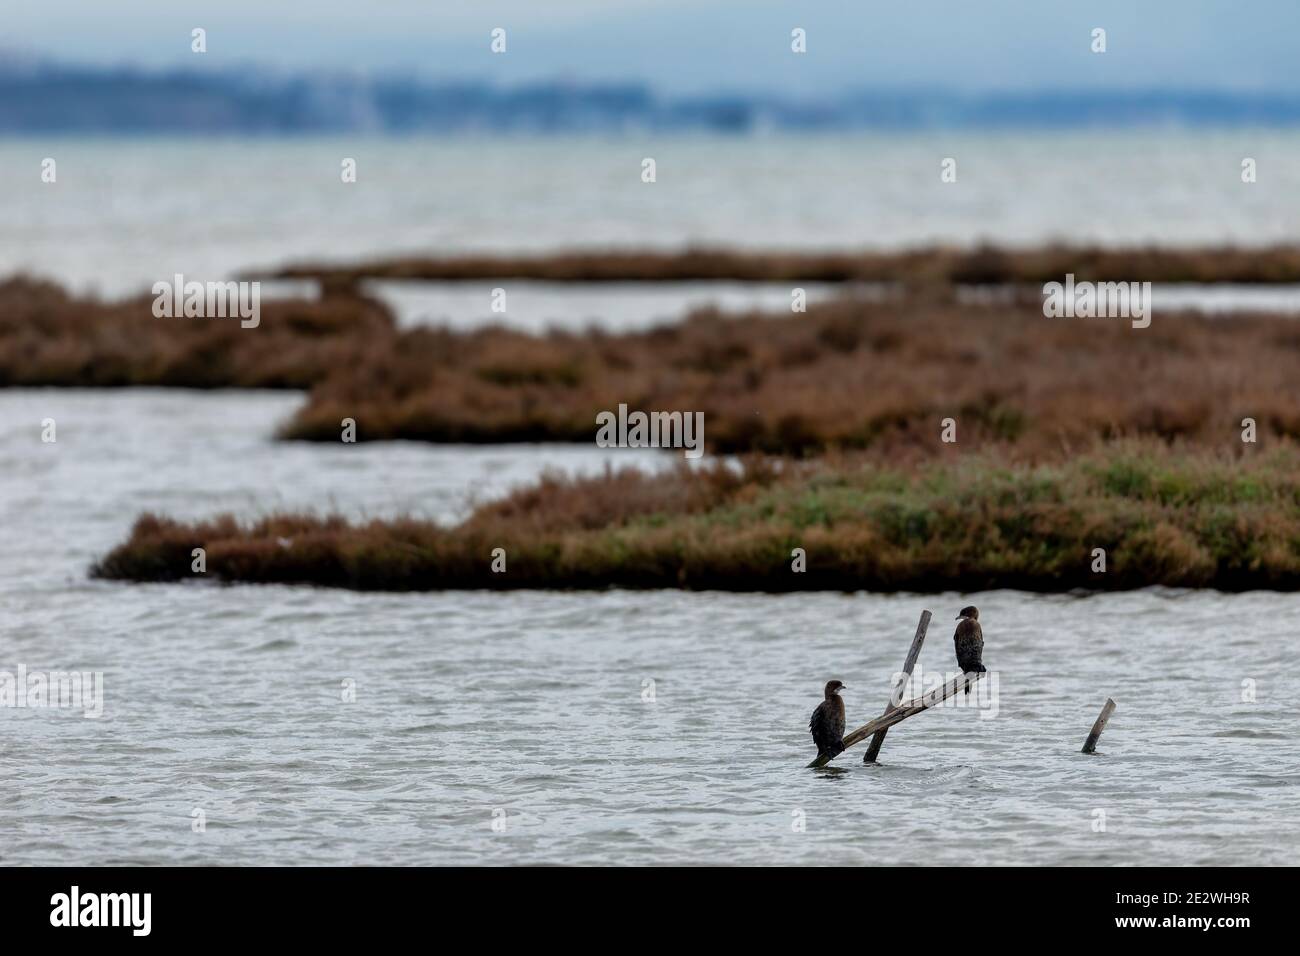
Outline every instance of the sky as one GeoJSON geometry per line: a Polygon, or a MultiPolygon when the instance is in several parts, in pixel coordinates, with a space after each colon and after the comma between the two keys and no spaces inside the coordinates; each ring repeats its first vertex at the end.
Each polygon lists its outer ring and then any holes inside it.
{"type": "Polygon", "coordinates": [[[667,93],[754,91],[807,95],[868,89],[919,87],[979,92],[1072,89],[1138,89],[1300,92],[1300,70],[1295,67],[1300,0],[818,0],[269,0],[1,0],[0,49],[73,63],[126,64],[148,68],[259,65],[288,69],[423,75],[434,79],[644,81],[667,93]],[[196,26],[208,31],[208,53],[201,59],[190,51],[190,30],[196,26]],[[507,54],[490,53],[490,31],[497,26],[507,30],[507,54]],[[790,51],[790,31],[797,26],[807,31],[807,54],[790,51]],[[1107,30],[1107,53],[1091,53],[1091,33],[1097,27],[1107,30]]]}

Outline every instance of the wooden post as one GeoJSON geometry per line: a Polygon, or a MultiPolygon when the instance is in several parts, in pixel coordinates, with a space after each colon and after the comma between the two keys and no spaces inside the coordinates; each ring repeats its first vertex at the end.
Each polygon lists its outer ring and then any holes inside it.
{"type": "MultiPolygon", "coordinates": [[[[924,642],[932,615],[929,610],[923,610],[909,651],[904,664],[900,680],[894,685],[884,713],[888,714],[895,706],[895,700],[899,698],[903,688],[910,678],[924,642]]],[[[864,757],[864,763],[871,763],[875,762],[888,730],[884,729],[874,734],[864,757]]]]}
{"type": "MultiPolygon", "coordinates": [[[[971,686],[985,675],[985,672],[970,672],[957,677],[926,695],[904,703],[845,736],[842,741],[842,746],[846,750],[867,737],[901,722],[909,717],[929,709],[971,686]]],[[[832,758],[820,755],[807,768],[823,767],[832,758]]]]}
{"type": "Polygon", "coordinates": [[[1107,699],[1098,717],[1094,723],[1087,739],[1082,749],[1082,753],[1091,754],[1095,752],[1095,748],[1099,738],[1104,730],[1110,717],[1115,709],[1116,705],[1112,698],[1107,699]]]}

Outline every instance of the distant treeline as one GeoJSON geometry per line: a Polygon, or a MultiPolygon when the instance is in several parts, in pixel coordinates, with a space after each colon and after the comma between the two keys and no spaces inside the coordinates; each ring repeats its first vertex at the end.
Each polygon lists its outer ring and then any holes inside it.
{"type": "Polygon", "coordinates": [[[702,130],[739,133],[768,129],[812,130],[1182,125],[1300,125],[1300,96],[1232,92],[1116,91],[966,94],[940,90],[880,90],[803,100],[745,93],[701,96],[663,97],[645,85],[544,82],[508,87],[479,82],[433,83],[416,79],[195,69],[158,71],[0,61],[0,133],[314,133],[372,131],[377,133],[546,132],[652,130],[702,130]]]}

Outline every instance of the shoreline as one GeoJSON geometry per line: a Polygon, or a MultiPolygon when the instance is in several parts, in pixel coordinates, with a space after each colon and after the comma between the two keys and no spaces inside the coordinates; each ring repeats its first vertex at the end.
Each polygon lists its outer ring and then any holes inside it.
{"type": "Polygon", "coordinates": [[[577,248],[542,254],[479,253],[450,256],[389,255],[352,265],[308,261],[244,273],[244,279],[316,279],[328,288],[349,288],[369,279],[400,279],[447,282],[503,279],[563,282],[796,281],[835,283],[866,282],[900,283],[910,287],[954,285],[1040,285],[1073,274],[1081,281],[1148,281],[1166,283],[1276,284],[1300,282],[1300,246],[1277,244],[1255,248],[1234,245],[1177,247],[1152,245],[1112,246],[1049,244],[1021,247],[982,243],[969,246],[927,245],[899,250],[775,251],[696,245],[675,250],[622,248],[612,251],[577,248]]]}

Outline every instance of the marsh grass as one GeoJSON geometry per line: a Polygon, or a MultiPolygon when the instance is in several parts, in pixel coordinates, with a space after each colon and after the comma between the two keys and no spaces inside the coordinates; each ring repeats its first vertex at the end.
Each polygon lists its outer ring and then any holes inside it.
{"type": "Polygon", "coordinates": [[[537,256],[483,255],[390,257],[348,267],[306,262],[265,274],[279,278],[315,278],[343,288],[366,279],[412,279],[446,281],[513,279],[572,282],[681,281],[723,281],[896,282],[919,286],[942,284],[1041,284],[1074,273],[1077,280],[1200,283],[1300,283],[1300,246],[1283,246],[1249,249],[1228,246],[1195,248],[1069,246],[1057,244],[1026,248],[986,245],[971,248],[932,246],[893,252],[775,252],[696,247],[673,251],[637,249],[611,251],[573,250],[537,256]]]}
{"type": "Polygon", "coordinates": [[[1289,444],[1268,450],[1247,448],[1234,457],[1146,443],[1124,442],[1096,447],[1082,456],[1047,464],[1007,465],[995,455],[972,455],[955,462],[901,468],[839,454],[812,463],[757,459],[654,476],[628,469],[582,479],[552,476],[481,508],[454,528],[408,519],[353,524],[337,517],[278,515],[243,524],[228,516],[190,525],[150,514],[139,519],[129,538],[94,567],[99,578],[173,582],[190,578],[191,549],[206,548],[209,578],[220,581],[306,584],[372,590],[567,588],[678,588],[747,591],[838,590],[1125,589],[1157,584],[1230,590],[1300,588],[1300,449],[1289,444]],[[507,572],[490,571],[493,548],[507,550],[507,572]],[[807,572],[791,571],[793,548],[807,552],[807,572]],[[1106,549],[1106,573],[1092,571],[1095,548],[1106,549]]]}
{"type": "Polygon", "coordinates": [[[1274,316],[1209,317],[1193,313],[1157,315],[1150,328],[1136,329],[1123,319],[1047,319],[1036,304],[965,305],[950,301],[884,303],[845,299],[812,306],[806,314],[723,314],[705,309],[674,325],[620,334],[604,332],[532,334],[499,328],[460,332],[425,328],[404,333],[392,350],[371,350],[318,385],[282,433],[283,437],[336,442],[342,417],[356,418],[359,439],[483,443],[511,441],[593,441],[597,414],[625,403],[633,410],[703,412],[706,444],[713,452],[811,456],[837,449],[865,449],[901,456],[951,456],[989,445],[1021,459],[1068,454],[1096,438],[1148,437],[1218,448],[1238,440],[1244,417],[1256,419],[1261,436],[1300,438],[1300,336],[1293,321],[1274,316]],[[956,421],[957,446],[942,444],[940,422],[947,417],[956,421]]]}
{"type": "Polygon", "coordinates": [[[156,318],[152,313],[152,296],[110,302],[72,295],[50,282],[21,277],[0,281],[0,386],[101,387],[162,386],[193,388],[308,388],[370,348],[389,349],[396,330],[392,315],[376,301],[340,295],[320,300],[267,300],[262,303],[260,327],[244,329],[236,319],[192,318],[156,318]]]}
{"type": "Polygon", "coordinates": [[[1236,441],[1243,417],[1255,418],[1262,438],[1300,438],[1300,333],[1293,318],[1159,313],[1149,329],[1134,329],[1123,319],[1046,319],[1038,303],[1016,300],[966,304],[946,294],[884,302],[845,298],[812,306],[806,314],[696,312],[679,323],[624,334],[598,330],[534,334],[497,327],[460,331],[438,328],[399,330],[383,304],[333,288],[320,300],[265,301],[260,328],[244,329],[229,319],[155,319],[147,297],[115,303],[75,297],[47,283],[17,278],[0,284],[0,386],[255,388],[310,389],[307,402],[279,432],[286,439],[338,442],[343,418],[356,419],[359,441],[403,439],[449,443],[594,442],[597,415],[626,403],[632,410],[704,413],[706,446],[713,452],[813,456],[836,450],[866,449],[899,460],[951,457],[983,447],[997,447],[1016,461],[1068,455],[1096,438],[1148,437],[1216,449],[1236,441]],[[939,442],[944,417],[957,421],[957,445],[939,442]]]}

